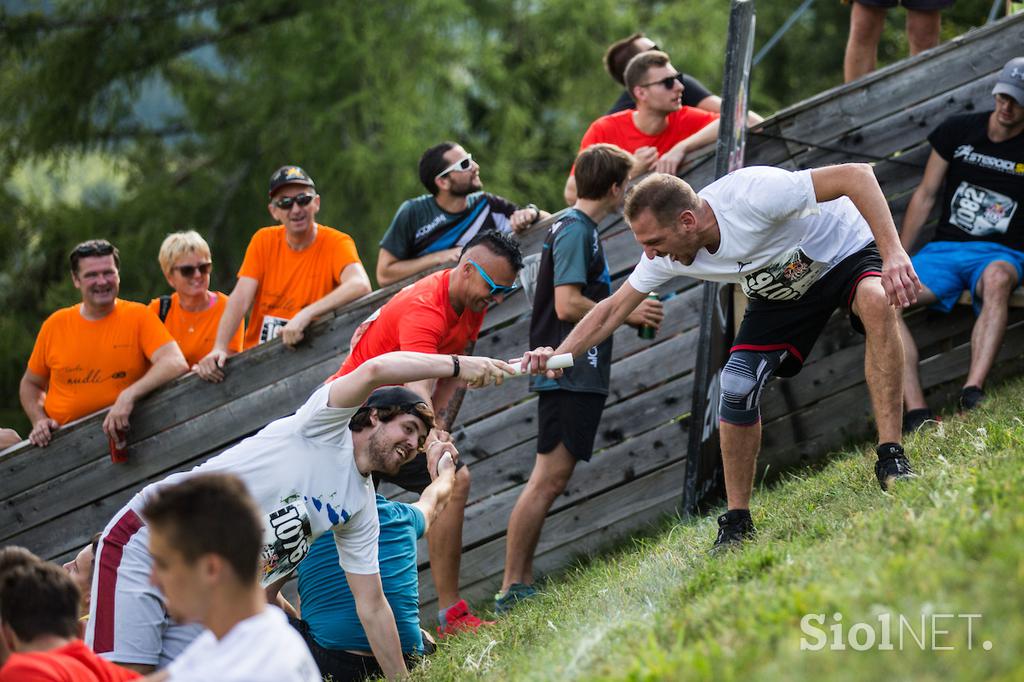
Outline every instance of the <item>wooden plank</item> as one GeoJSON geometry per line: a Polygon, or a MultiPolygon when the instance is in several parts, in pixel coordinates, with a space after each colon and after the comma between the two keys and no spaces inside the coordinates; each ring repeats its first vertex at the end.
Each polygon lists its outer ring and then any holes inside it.
{"type": "MultiPolygon", "coordinates": [[[[1018,308],[1024,307],[1024,285],[1014,290],[1011,294],[1008,306],[1018,308]]],[[[970,293],[966,291],[964,291],[956,303],[963,305],[972,305],[972,297],[970,293]]]]}
{"type": "MultiPolygon", "coordinates": [[[[653,429],[596,454],[590,464],[578,468],[565,493],[558,498],[552,507],[552,512],[660,467],[672,459],[685,457],[685,438],[688,420],[661,423],[661,429],[653,429]]],[[[511,510],[521,491],[523,485],[516,485],[466,507],[463,547],[472,547],[504,533],[511,510]]],[[[638,421],[643,415],[635,415],[630,422],[638,421]]],[[[651,406],[650,411],[655,414],[659,406],[651,406]]]]}
{"type": "MultiPolygon", "coordinates": [[[[683,463],[677,462],[550,516],[546,520],[534,559],[535,575],[551,574],[571,564],[575,558],[589,552],[594,552],[618,540],[634,534],[676,511],[681,495],[683,463]]],[[[505,540],[503,536],[465,553],[462,559],[460,593],[469,600],[481,600],[494,593],[500,585],[505,556],[505,540]]],[[[420,591],[421,611],[428,620],[436,615],[436,595],[429,570],[420,571],[420,591]]]]}
{"type": "Polygon", "coordinates": [[[206,414],[157,434],[132,446],[127,464],[111,464],[108,454],[90,461],[70,472],[55,476],[29,489],[11,496],[0,502],[0,538],[6,538],[54,517],[68,513],[79,505],[100,499],[114,491],[130,486],[133,482],[175,468],[180,461],[193,458],[197,454],[232,441],[259,428],[276,418],[289,414],[318,386],[334,362],[332,358],[288,378],[217,408],[206,414]],[[77,490],[77,495],[68,495],[67,490],[77,490]]]}

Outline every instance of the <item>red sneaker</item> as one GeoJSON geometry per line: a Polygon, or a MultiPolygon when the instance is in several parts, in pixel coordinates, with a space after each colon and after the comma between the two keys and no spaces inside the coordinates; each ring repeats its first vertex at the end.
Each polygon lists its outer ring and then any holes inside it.
{"type": "Polygon", "coordinates": [[[440,639],[466,630],[472,631],[482,626],[494,625],[494,621],[481,620],[470,611],[465,600],[461,599],[445,611],[443,628],[440,624],[437,628],[440,639]]]}

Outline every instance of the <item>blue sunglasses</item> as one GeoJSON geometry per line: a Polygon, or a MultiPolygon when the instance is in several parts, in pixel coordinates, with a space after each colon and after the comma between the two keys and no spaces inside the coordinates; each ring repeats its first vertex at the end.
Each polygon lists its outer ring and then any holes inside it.
{"type": "Polygon", "coordinates": [[[509,286],[499,285],[494,282],[480,265],[471,259],[467,259],[467,262],[473,265],[487,284],[491,287],[489,296],[507,296],[519,288],[515,285],[509,286]]]}

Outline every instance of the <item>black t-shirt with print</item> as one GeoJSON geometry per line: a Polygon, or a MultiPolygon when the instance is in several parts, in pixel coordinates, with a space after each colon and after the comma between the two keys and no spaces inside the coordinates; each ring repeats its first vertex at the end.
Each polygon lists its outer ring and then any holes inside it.
{"type": "Polygon", "coordinates": [[[935,241],[985,241],[998,243],[1016,250],[1024,251],[1024,176],[1024,133],[1001,143],[992,142],[986,133],[990,112],[952,116],[938,126],[928,137],[933,148],[949,165],[942,195],[942,214],[936,230],[935,241]]]}

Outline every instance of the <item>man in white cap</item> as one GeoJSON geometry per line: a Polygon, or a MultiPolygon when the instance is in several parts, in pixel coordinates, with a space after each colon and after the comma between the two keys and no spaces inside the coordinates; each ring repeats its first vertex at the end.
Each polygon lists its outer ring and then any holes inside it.
{"type": "MultiPolygon", "coordinates": [[[[928,136],[933,148],[920,183],[906,211],[900,236],[904,247],[910,252],[937,199],[941,198],[941,214],[934,237],[912,259],[924,288],[917,301],[948,313],[965,290],[971,294],[977,319],[972,332],[971,364],[959,398],[959,410],[971,410],[984,399],[983,386],[1002,343],[1007,324],[1009,297],[1024,275],[1024,176],[1024,57],[1016,57],[1003,66],[992,91],[995,102],[994,111],[950,116],[928,136]]],[[[906,323],[901,323],[905,352],[904,399],[907,411],[903,430],[912,431],[933,416],[924,399],[918,372],[918,351],[906,323]]]]}

